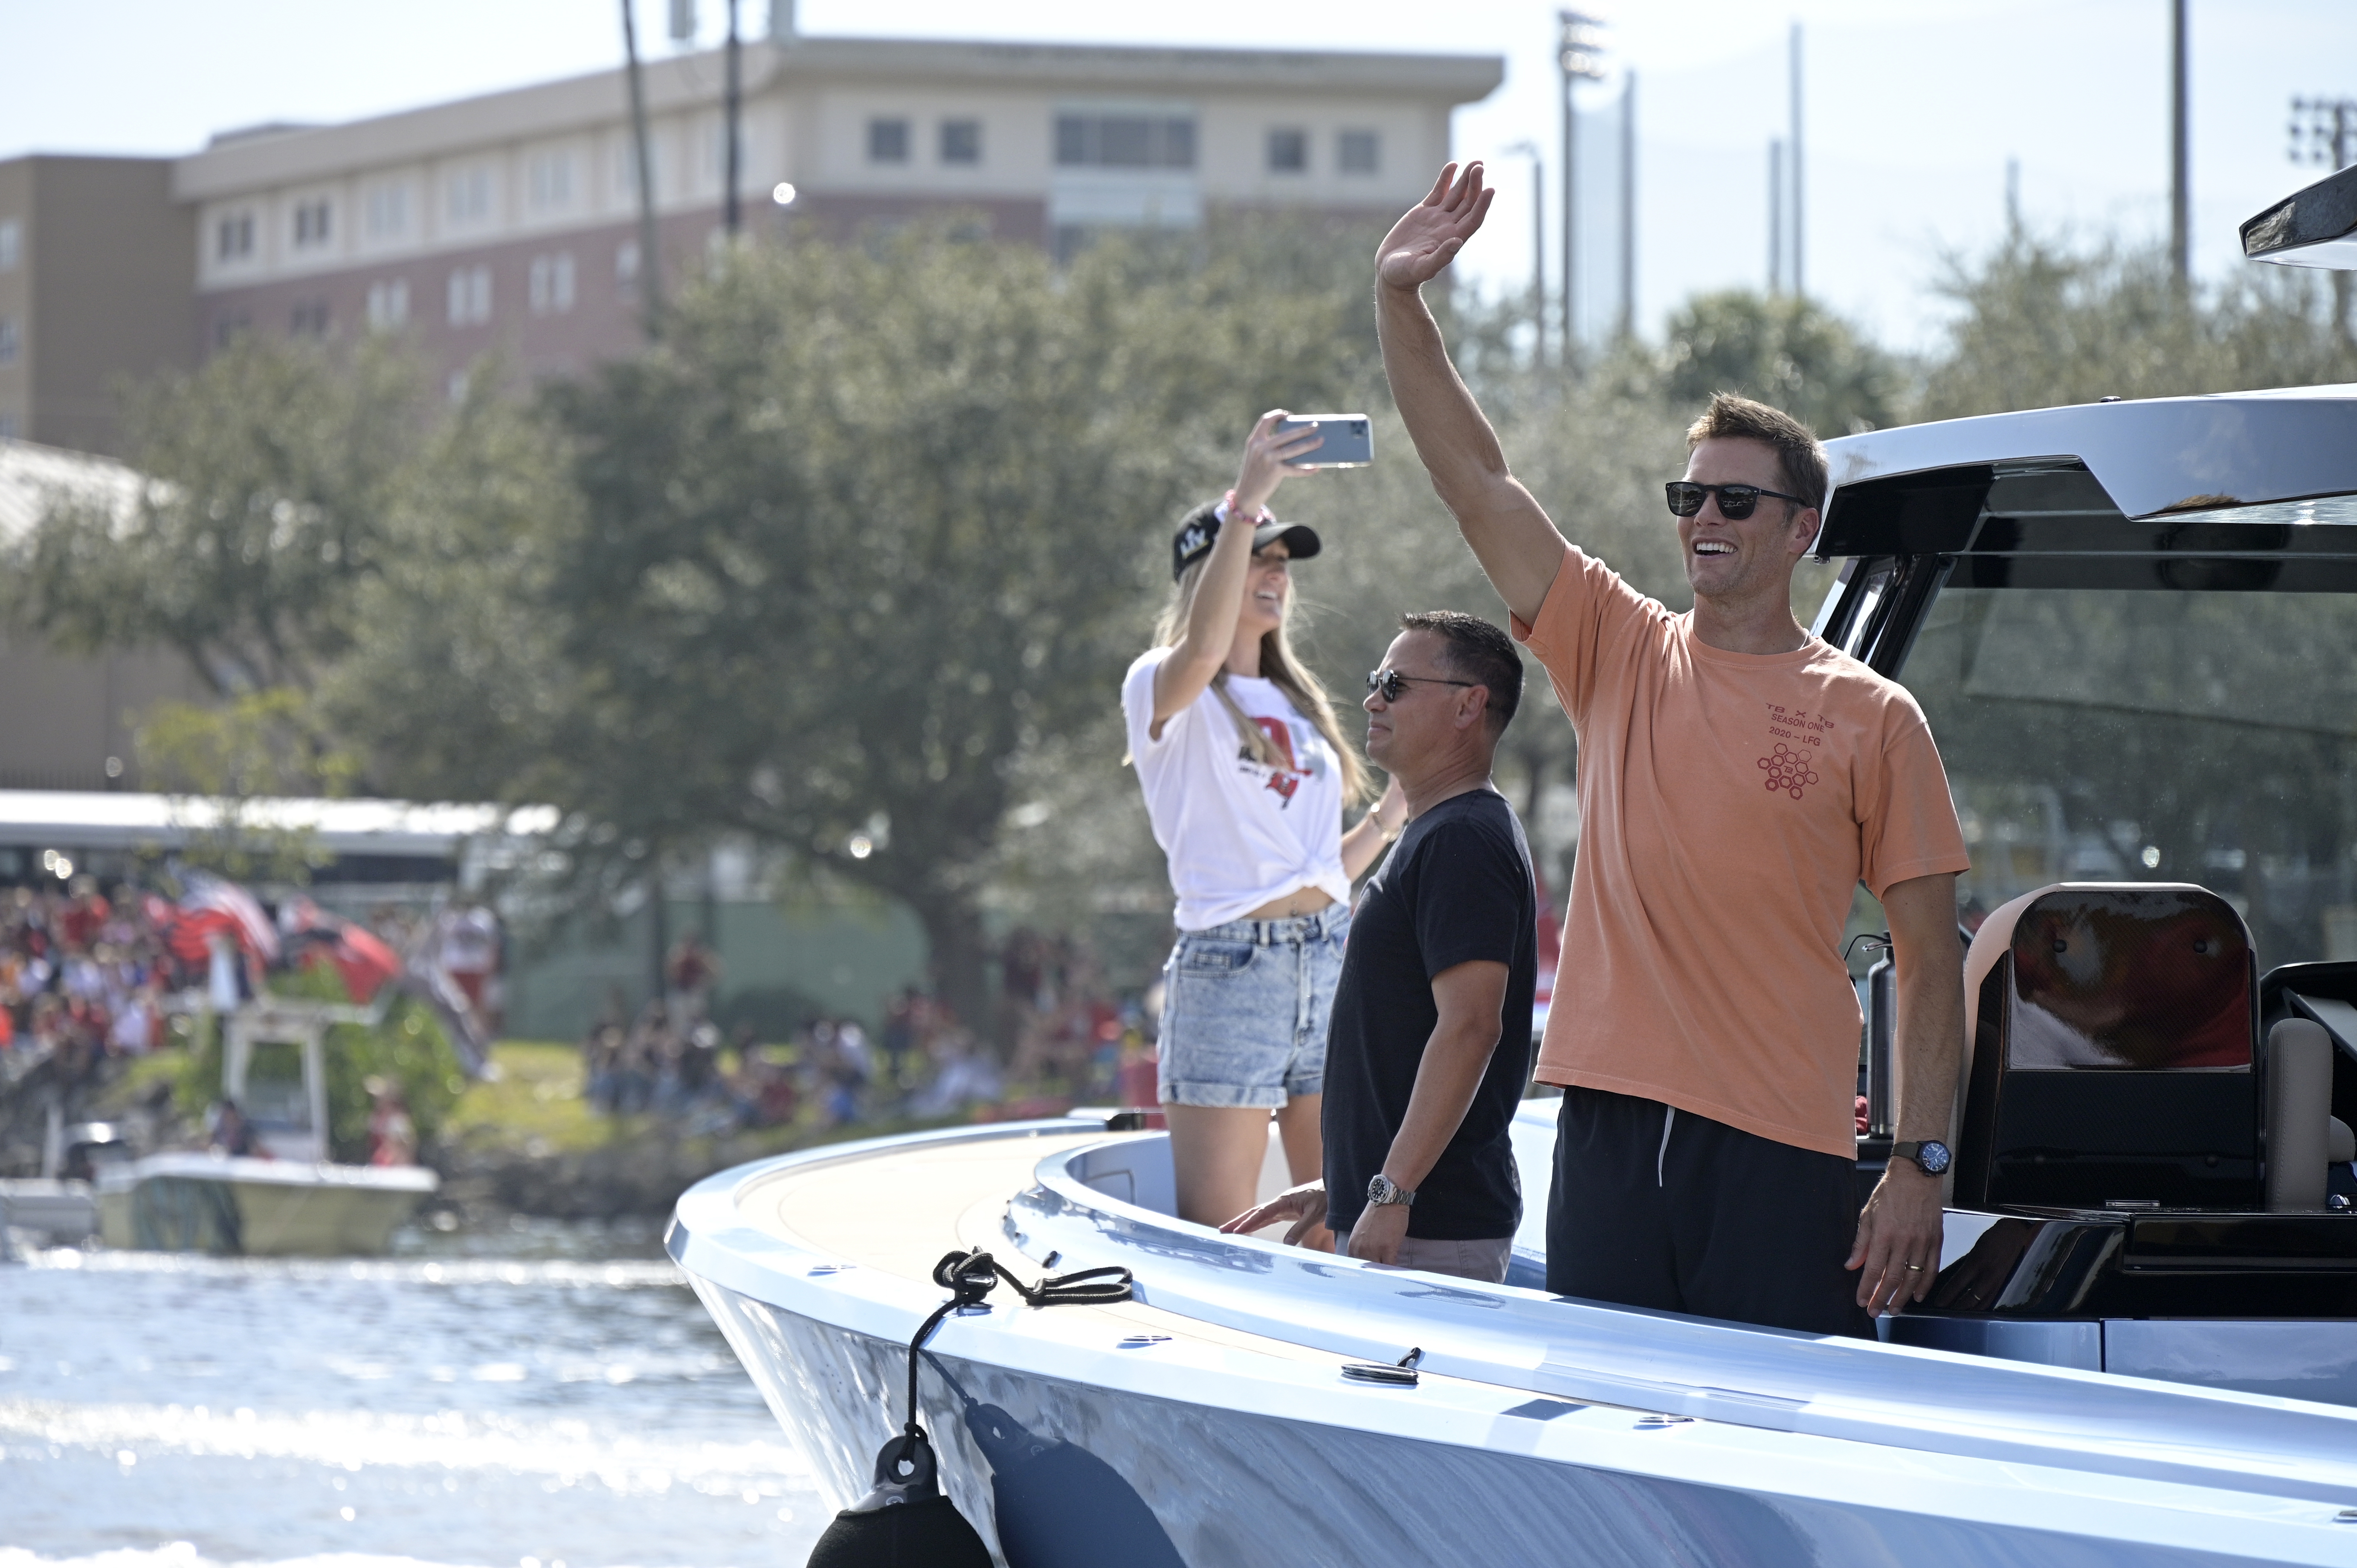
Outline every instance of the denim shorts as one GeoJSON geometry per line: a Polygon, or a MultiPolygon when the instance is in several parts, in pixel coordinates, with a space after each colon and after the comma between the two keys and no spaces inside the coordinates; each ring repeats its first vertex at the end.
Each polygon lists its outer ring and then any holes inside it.
{"type": "Polygon", "coordinates": [[[1165,997],[1159,1036],[1159,1097],[1163,1101],[1213,1108],[1280,1108],[1295,1096],[1321,1094],[1328,1026],[1350,923],[1349,906],[1337,902],[1311,916],[1274,920],[1242,920],[1182,933],[1165,968],[1165,997]]]}

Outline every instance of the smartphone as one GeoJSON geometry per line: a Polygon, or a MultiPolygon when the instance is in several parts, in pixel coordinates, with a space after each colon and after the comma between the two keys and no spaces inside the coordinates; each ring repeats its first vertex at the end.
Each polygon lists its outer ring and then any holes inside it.
{"type": "Polygon", "coordinates": [[[1364,414],[1308,414],[1281,421],[1276,429],[1280,435],[1315,425],[1321,437],[1321,444],[1300,459],[1301,465],[1320,468],[1362,467],[1372,464],[1372,431],[1370,419],[1364,414]]]}

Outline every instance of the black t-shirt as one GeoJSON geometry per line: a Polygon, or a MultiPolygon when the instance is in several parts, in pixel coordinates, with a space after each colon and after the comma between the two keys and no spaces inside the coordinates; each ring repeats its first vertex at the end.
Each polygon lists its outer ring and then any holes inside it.
{"type": "Polygon", "coordinates": [[[1536,908],[1533,866],[1521,825],[1502,796],[1484,788],[1448,799],[1414,819],[1361,894],[1353,918],[1330,1019],[1322,1113],[1329,1226],[1343,1238],[1361,1213],[1368,1182],[1381,1168],[1407,1111],[1423,1053],[1438,1021],[1431,978],[1462,962],[1489,960],[1508,965],[1501,1038],[1465,1118],[1418,1192],[1409,1215],[1408,1235],[1431,1240],[1481,1240],[1510,1236],[1521,1221],[1521,1193],[1508,1129],[1532,1070],[1531,1023],[1536,974],[1536,908]]]}

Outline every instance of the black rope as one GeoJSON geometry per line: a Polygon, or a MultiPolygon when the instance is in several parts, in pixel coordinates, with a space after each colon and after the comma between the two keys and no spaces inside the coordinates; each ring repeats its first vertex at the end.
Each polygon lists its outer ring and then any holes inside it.
{"type": "Polygon", "coordinates": [[[1110,1305],[1133,1299],[1133,1275],[1127,1267],[1105,1266],[1041,1278],[1037,1285],[1028,1285],[985,1251],[980,1249],[946,1253],[931,1272],[934,1282],[952,1294],[927,1318],[909,1343],[908,1361],[908,1414],[903,1435],[920,1440],[926,1435],[918,1419],[919,1352],[942,1320],[954,1310],[980,1304],[1003,1279],[1030,1306],[1040,1307],[1062,1305],[1110,1305]]]}

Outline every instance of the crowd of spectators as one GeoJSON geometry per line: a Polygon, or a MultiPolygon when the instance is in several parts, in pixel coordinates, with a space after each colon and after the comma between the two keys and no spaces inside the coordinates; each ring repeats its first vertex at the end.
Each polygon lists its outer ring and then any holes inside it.
{"type": "Polygon", "coordinates": [[[858,1018],[820,1015],[780,1037],[763,1040],[748,1024],[725,1036],[708,1014],[720,972],[718,960],[692,937],[674,949],[665,970],[669,993],[628,1020],[618,1003],[581,1043],[587,1096],[598,1112],[614,1116],[650,1114],[679,1120],[697,1134],[807,1123],[816,1129],[970,1114],[1052,1114],[1073,1102],[1152,1103],[1153,1061],[1141,999],[1113,1000],[1087,943],[1018,929],[1001,948],[1003,1055],[936,998],[910,986],[888,1001],[875,1034],[858,1018]]]}
{"type": "Polygon", "coordinates": [[[69,1090],[90,1080],[105,1058],[145,1054],[163,1043],[166,995],[204,978],[174,953],[146,901],[126,887],[110,899],[84,875],[59,890],[0,889],[0,1084],[16,1082],[44,1062],[53,1062],[57,1080],[69,1090]]]}

